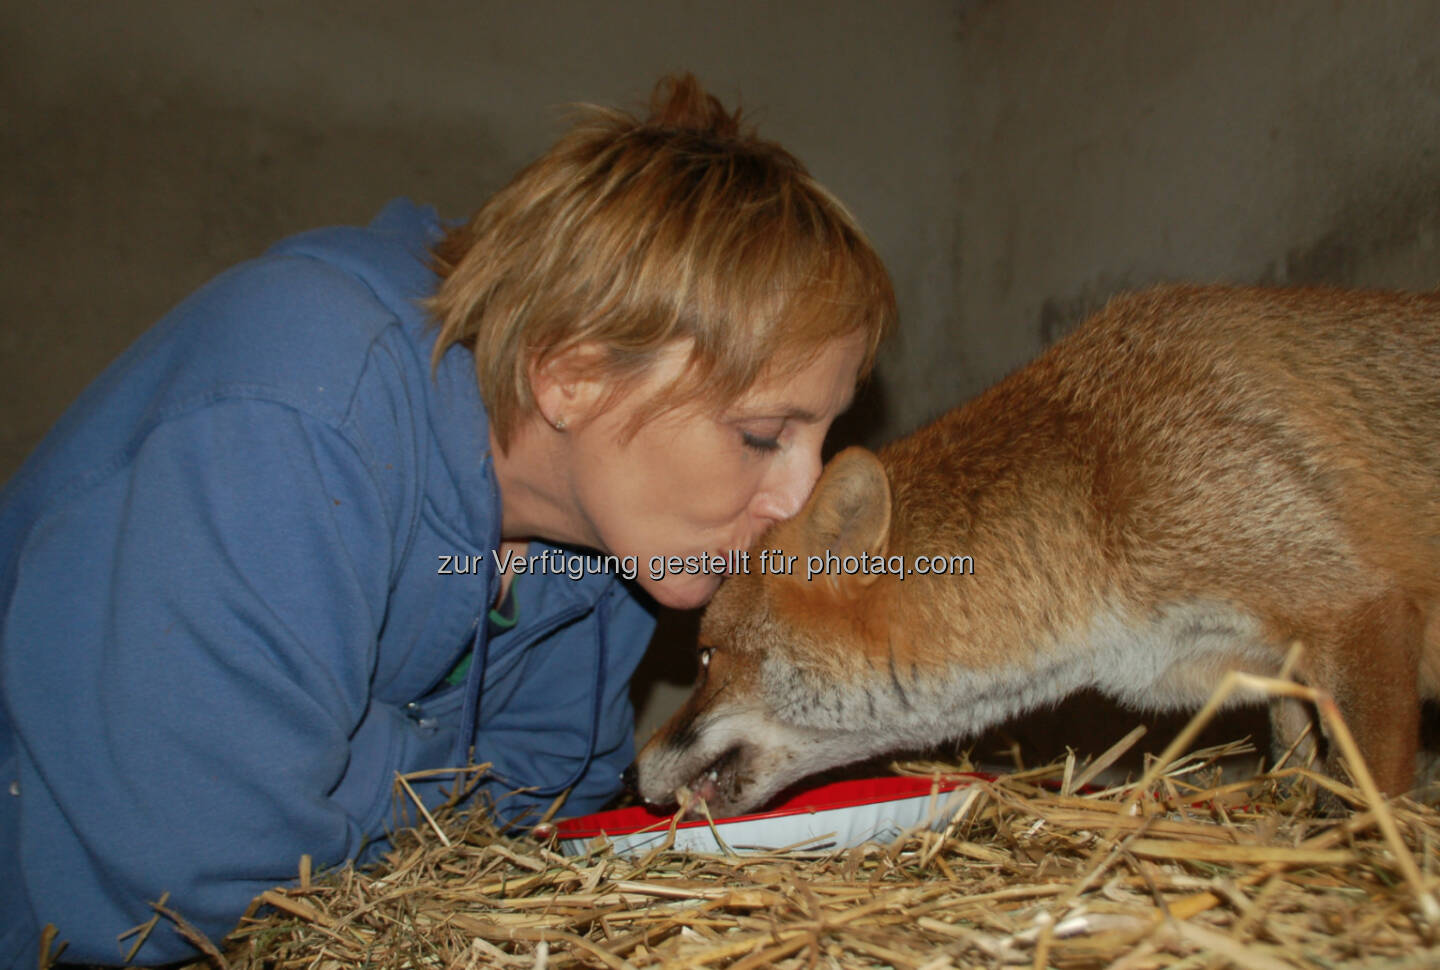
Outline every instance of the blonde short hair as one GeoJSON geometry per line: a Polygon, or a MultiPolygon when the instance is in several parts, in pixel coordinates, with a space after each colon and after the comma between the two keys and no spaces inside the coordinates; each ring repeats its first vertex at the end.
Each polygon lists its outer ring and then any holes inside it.
{"type": "Polygon", "coordinates": [[[437,245],[432,256],[442,281],[429,306],[441,328],[434,348],[435,361],[455,342],[472,347],[481,394],[501,448],[536,407],[530,384],[531,368],[572,348],[588,343],[601,348],[596,365],[617,392],[644,375],[661,350],[678,341],[690,342],[690,366],[656,403],[657,408],[703,399],[722,409],[742,395],[759,377],[802,365],[835,339],[859,331],[867,340],[862,376],[897,315],[892,285],[881,262],[847,210],[809,175],[797,158],[773,142],[760,139],[689,74],[661,79],[644,120],[622,112],[586,106],[569,132],[437,245]]]}

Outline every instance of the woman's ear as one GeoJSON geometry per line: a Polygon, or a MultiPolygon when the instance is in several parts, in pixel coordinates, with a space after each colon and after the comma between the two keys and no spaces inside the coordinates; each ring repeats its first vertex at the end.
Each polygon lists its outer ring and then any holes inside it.
{"type": "Polygon", "coordinates": [[[575,345],[555,353],[532,359],[529,369],[531,390],[541,418],[557,431],[563,431],[591,420],[603,406],[607,387],[603,366],[604,350],[592,342],[575,345]]]}

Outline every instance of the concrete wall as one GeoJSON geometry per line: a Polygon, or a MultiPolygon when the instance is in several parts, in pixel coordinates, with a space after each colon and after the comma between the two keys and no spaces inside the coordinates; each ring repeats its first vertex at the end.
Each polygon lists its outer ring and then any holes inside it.
{"type": "MultiPolygon", "coordinates": [[[[1170,279],[1433,288],[1440,281],[1440,5],[1434,2],[1166,2],[986,3],[964,18],[960,34],[955,183],[958,246],[948,264],[946,310],[907,330],[906,370],[929,397],[976,390],[1025,358],[1116,289],[1170,279]]],[[[914,400],[902,410],[909,418],[924,404],[914,400]]]]}
{"type": "Polygon", "coordinates": [[[445,3],[356,0],[95,3],[10,4],[0,11],[0,281],[8,308],[0,332],[0,477],[12,471],[69,400],[138,332],[204,278],[298,228],[366,219],[385,199],[403,193],[463,215],[557,135],[567,102],[637,103],[663,71],[692,69],[727,101],[742,100],[764,133],[789,145],[858,214],[893,271],[901,303],[904,333],[884,354],[878,382],[844,433],[872,443],[915,426],[1019,364],[1117,288],[1161,280],[1314,281],[1423,288],[1440,280],[1440,3],[1343,0],[1287,3],[1075,2],[800,0],[796,2],[445,3]]]}

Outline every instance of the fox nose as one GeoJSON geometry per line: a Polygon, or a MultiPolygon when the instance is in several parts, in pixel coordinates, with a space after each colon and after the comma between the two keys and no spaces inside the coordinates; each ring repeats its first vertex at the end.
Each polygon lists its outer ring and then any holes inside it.
{"type": "Polygon", "coordinates": [[[638,774],[635,765],[632,763],[624,769],[620,776],[625,790],[629,792],[636,792],[638,785],[638,774]]]}

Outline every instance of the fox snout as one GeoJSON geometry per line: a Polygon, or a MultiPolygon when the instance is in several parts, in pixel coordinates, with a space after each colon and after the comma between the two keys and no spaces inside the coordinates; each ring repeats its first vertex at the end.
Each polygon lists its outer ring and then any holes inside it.
{"type": "Polygon", "coordinates": [[[761,774],[775,774],[759,765],[766,760],[757,742],[764,733],[762,726],[767,720],[755,694],[758,685],[747,675],[744,666],[722,653],[717,660],[714,648],[700,648],[697,681],[692,697],[644,747],[636,760],[637,790],[646,802],[659,808],[676,804],[683,791],[704,801],[713,815],[728,815],[746,810],[756,801],[748,796],[755,778],[761,774]]]}
{"type": "MultiPolygon", "coordinates": [[[[713,817],[731,816],[757,809],[809,775],[865,755],[855,744],[858,738],[847,739],[827,732],[803,729],[761,717],[752,709],[748,715],[738,711],[723,711],[673,731],[665,727],[645,745],[637,759],[639,793],[646,802],[658,808],[676,805],[682,789],[703,802],[713,817]]],[[[691,805],[692,815],[699,812],[698,802],[691,805]]]]}
{"type": "Polygon", "coordinates": [[[736,814],[747,810],[754,800],[746,793],[757,772],[753,766],[758,751],[754,745],[734,732],[712,724],[708,726],[685,726],[676,732],[662,731],[643,748],[637,760],[638,792],[647,803],[658,808],[673,806],[684,797],[684,791],[703,801],[715,816],[736,814]]]}
{"type": "Polygon", "coordinates": [[[635,763],[639,796],[655,807],[674,806],[682,789],[701,800],[715,818],[742,813],[763,805],[806,776],[868,754],[865,735],[827,729],[776,716],[764,680],[764,665],[759,657],[743,649],[702,647],[696,688],[690,699],[642,749],[635,763]]]}

